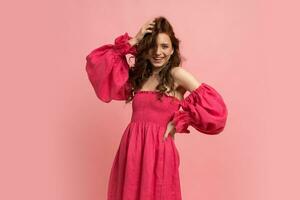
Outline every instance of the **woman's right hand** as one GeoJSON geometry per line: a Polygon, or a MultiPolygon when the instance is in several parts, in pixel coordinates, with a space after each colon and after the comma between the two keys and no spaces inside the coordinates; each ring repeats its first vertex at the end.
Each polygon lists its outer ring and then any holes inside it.
{"type": "Polygon", "coordinates": [[[153,28],[155,24],[154,19],[150,19],[152,20],[147,21],[140,29],[139,31],[134,38],[131,39],[133,39],[132,43],[138,43],[142,40],[145,35],[145,34],[150,33],[152,32],[152,28],[153,28]]]}

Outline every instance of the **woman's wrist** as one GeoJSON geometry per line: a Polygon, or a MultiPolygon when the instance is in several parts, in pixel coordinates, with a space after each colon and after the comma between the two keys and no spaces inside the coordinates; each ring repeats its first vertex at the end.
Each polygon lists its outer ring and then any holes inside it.
{"type": "Polygon", "coordinates": [[[131,38],[129,41],[128,39],[128,43],[132,46],[134,46],[138,44],[138,39],[137,41],[136,37],[131,38]]]}

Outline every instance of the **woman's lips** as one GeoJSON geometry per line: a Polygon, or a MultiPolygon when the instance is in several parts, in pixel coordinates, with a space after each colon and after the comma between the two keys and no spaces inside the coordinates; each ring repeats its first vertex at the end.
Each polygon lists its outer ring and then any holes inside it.
{"type": "Polygon", "coordinates": [[[152,58],[156,61],[161,61],[163,58],[164,57],[160,58],[156,58],[154,57],[152,58]]]}

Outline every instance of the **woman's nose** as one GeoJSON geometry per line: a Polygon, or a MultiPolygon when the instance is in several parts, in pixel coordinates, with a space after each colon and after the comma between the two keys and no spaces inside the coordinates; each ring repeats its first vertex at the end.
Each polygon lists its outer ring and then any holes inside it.
{"type": "Polygon", "coordinates": [[[157,48],[156,53],[157,57],[158,55],[162,55],[160,54],[162,53],[160,48],[157,48]]]}

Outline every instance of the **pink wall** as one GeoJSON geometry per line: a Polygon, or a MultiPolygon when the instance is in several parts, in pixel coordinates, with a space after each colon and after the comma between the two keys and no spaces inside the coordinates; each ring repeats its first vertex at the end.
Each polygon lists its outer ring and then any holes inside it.
{"type": "Polygon", "coordinates": [[[61,200],[105,200],[109,171],[123,131],[130,119],[131,113],[130,105],[125,106],[123,102],[102,103],[97,99],[87,78],[85,70],[85,56],[93,49],[103,44],[112,43],[115,37],[126,32],[133,36],[145,21],[155,16],[162,15],[168,18],[172,24],[178,37],[182,42],[181,51],[187,61],[183,63],[184,67],[195,74],[200,81],[210,84],[220,91],[228,106],[229,112],[227,126],[220,135],[210,136],[194,131],[189,135],[176,135],[176,142],[181,161],[180,168],[183,200],[266,200],[299,199],[299,156],[295,154],[299,149],[298,111],[299,97],[296,87],[299,82],[299,3],[285,1],[281,3],[274,1],[239,1],[235,0],[221,1],[91,1],[31,1],[5,3],[1,8],[0,16],[1,22],[1,105],[1,185],[0,199],[61,200]]]}

